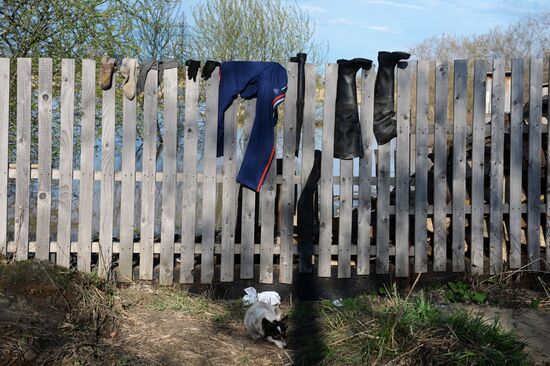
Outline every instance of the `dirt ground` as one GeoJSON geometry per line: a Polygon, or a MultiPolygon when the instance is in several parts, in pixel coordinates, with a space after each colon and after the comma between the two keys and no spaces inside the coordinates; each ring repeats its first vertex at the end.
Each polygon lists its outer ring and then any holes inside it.
{"type": "MultiPolygon", "coordinates": [[[[52,265],[28,262],[27,277],[12,273],[0,267],[0,365],[243,365],[291,365],[301,350],[294,347],[292,328],[289,333],[289,349],[280,350],[270,343],[262,341],[255,342],[247,338],[241,321],[245,310],[237,300],[216,301],[204,296],[177,295],[185,291],[160,289],[151,284],[135,284],[126,288],[110,289],[89,278],[83,278],[74,271],[58,274],[52,265]]],[[[438,304],[442,311],[452,312],[460,308],[465,308],[491,321],[495,319],[506,329],[516,331],[527,343],[527,352],[537,365],[550,365],[550,349],[547,344],[550,331],[550,311],[531,309],[525,306],[512,308],[492,305],[438,304]]],[[[290,309],[289,299],[284,299],[283,310],[290,309]]]]}

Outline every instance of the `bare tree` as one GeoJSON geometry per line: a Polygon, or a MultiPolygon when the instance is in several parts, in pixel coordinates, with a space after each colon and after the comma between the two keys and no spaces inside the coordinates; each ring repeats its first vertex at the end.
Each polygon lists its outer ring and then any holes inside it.
{"type": "Polygon", "coordinates": [[[307,13],[301,9],[295,4],[283,2],[279,0],[208,0],[197,6],[192,10],[195,26],[189,38],[189,51],[192,56],[201,60],[214,59],[219,61],[238,60],[249,60],[286,62],[290,56],[298,52],[308,52],[308,60],[320,62],[324,57],[324,48],[312,40],[314,32],[314,26],[307,13]]]}
{"type": "Polygon", "coordinates": [[[515,57],[542,57],[550,55],[550,11],[529,15],[520,20],[505,27],[494,27],[484,34],[462,37],[450,34],[446,34],[429,38],[411,47],[409,51],[419,59],[446,59],[469,58],[485,58],[489,59],[502,58],[509,59],[515,57]]]}

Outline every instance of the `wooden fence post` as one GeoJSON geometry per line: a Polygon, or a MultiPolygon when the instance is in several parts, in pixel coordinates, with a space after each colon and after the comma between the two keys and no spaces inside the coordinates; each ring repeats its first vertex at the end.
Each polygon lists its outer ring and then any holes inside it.
{"type": "Polygon", "coordinates": [[[59,172],[59,197],[57,231],[57,264],[67,268],[70,266],[71,238],[72,191],[73,169],[73,137],[74,115],[74,99],[75,63],[73,59],[62,59],[62,66],[61,97],[61,116],[59,172]]]}
{"type": "Polygon", "coordinates": [[[331,277],[331,271],[332,231],[333,209],[333,146],[335,114],[336,91],[338,71],[338,64],[327,64],[325,70],[325,89],[322,150],[321,171],[321,179],[319,192],[320,202],[320,226],[318,256],[318,277],[331,277]]]}
{"type": "Polygon", "coordinates": [[[446,217],[447,195],[447,109],[448,87],[448,64],[445,62],[437,62],[435,71],[436,75],[435,100],[435,120],[434,173],[434,214],[433,218],[434,238],[434,248],[433,253],[434,271],[445,271],[447,266],[447,240],[446,217]]]}
{"type": "Polygon", "coordinates": [[[16,250],[16,261],[25,260],[28,258],[29,212],[30,174],[31,121],[31,58],[17,58],[17,127],[16,188],[14,238],[16,250]]]}
{"type": "Polygon", "coordinates": [[[111,88],[103,91],[102,102],[102,127],[101,180],[100,215],[99,250],[99,256],[98,271],[100,277],[109,277],[112,265],[113,242],[112,238],[113,234],[114,183],[115,119],[115,85],[114,81],[111,88]]]}
{"type": "MultiPolygon", "coordinates": [[[[197,145],[199,89],[199,85],[200,81],[196,81],[185,79],[185,105],[184,138],[183,187],[190,192],[196,192],[197,188],[196,169],[197,171],[197,145]]],[[[180,283],[194,283],[193,273],[194,265],[196,220],[197,198],[197,194],[186,194],[185,191],[182,195],[182,226],[180,268],[180,283]]],[[[206,193],[203,189],[203,198],[206,193]]]]}
{"type": "Polygon", "coordinates": [[[7,226],[8,174],[8,152],[9,114],[10,70],[10,60],[7,58],[0,58],[0,254],[6,254],[7,250],[7,226]]]}
{"type": "Polygon", "coordinates": [[[163,164],[162,203],[160,262],[159,284],[164,285],[173,285],[174,255],[174,244],[176,201],[176,179],[177,167],[176,163],[177,149],[177,121],[178,67],[164,70],[164,131],[163,164]]]}
{"type": "Polygon", "coordinates": [[[90,272],[91,268],[92,244],[93,189],[94,185],[94,165],[95,147],[96,97],[95,93],[96,89],[96,65],[94,60],[82,60],[82,104],[81,137],[80,172],[80,184],[78,238],[78,251],[77,266],[80,271],[86,272],[90,272]]]}
{"type": "Polygon", "coordinates": [[[51,198],[51,168],[52,154],[51,143],[52,121],[52,58],[41,58],[39,61],[38,111],[39,134],[39,166],[37,212],[36,242],[36,258],[42,260],[48,260],[50,252],[51,198]]]}
{"type": "MultiPolygon", "coordinates": [[[[120,221],[119,272],[118,280],[125,282],[132,281],[133,273],[134,236],[135,220],[135,176],[136,166],[135,162],[136,148],[136,128],[137,106],[137,95],[131,101],[123,95],[122,148],[122,171],[121,194],[120,221]]],[[[137,62],[135,59],[130,62],[137,62]]]]}

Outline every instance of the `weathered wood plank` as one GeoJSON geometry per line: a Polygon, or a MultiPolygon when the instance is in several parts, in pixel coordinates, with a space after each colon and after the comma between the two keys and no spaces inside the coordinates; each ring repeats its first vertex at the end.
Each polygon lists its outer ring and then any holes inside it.
{"type": "Polygon", "coordinates": [[[340,160],[340,201],[339,212],[338,259],[338,278],[349,278],[351,275],[351,240],[352,222],[353,176],[353,160],[340,160]]]}
{"type": "Polygon", "coordinates": [[[389,244],[389,222],[390,216],[389,205],[390,187],[389,183],[390,165],[390,143],[378,147],[377,175],[378,179],[377,184],[377,209],[376,236],[376,273],[381,274],[388,273],[389,267],[389,254],[388,250],[389,244]]]}
{"type": "Polygon", "coordinates": [[[0,58],[0,254],[6,254],[7,248],[7,200],[8,196],[7,192],[8,178],[8,140],[9,126],[10,72],[10,62],[9,58],[0,58]]]}
{"type": "Polygon", "coordinates": [[[360,119],[362,135],[363,157],[359,161],[359,189],[358,212],[357,254],[357,275],[366,275],[370,274],[370,252],[369,252],[371,237],[371,215],[372,209],[371,205],[372,187],[371,189],[373,154],[373,130],[374,86],[376,73],[374,67],[369,70],[363,70],[361,80],[361,108],[360,119]]]}
{"type": "Polygon", "coordinates": [[[325,70],[325,88],[323,130],[321,170],[321,179],[319,191],[320,203],[320,223],[318,269],[318,277],[331,277],[331,259],[332,231],[333,207],[333,167],[334,135],[335,112],[336,90],[338,71],[338,64],[327,64],[325,70]]]}
{"type": "Polygon", "coordinates": [[[216,157],[217,135],[217,119],[219,78],[219,74],[218,70],[214,70],[210,79],[208,79],[206,89],[206,107],[204,152],[203,156],[204,166],[202,221],[202,242],[203,250],[201,254],[201,283],[211,283],[214,275],[214,253],[215,231],[216,201],[216,157]]]}
{"type": "Polygon", "coordinates": [[[540,264],[539,260],[540,256],[539,242],[540,238],[540,205],[541,183],[541,131],[540,127],[542,115],[542,82],[543,64],[541,59],[531,59],[529,87],[529,130],[528,187],[527,193],[528,207],[527,240],[527,261],[531,270],[540,270],[540,264]]]}
{"type": "MultiPolygon", "coordinates": [[[[546,131],[541,131],[541,133],[546,132],[547,144],[546,149],[546,195],[545,199],[546,205],[546,222],[545,241],[546,267],[546,271],[550,271],[549,266],[550,268],[550,169],[549,167],[550,155],[550,105],[549,103],[546,111],[547,119],[547,127],[546,131]]],[[[548,81],[550,81],[550,73],[549,77],[548,81]]],[[[547,62],[550,62],[547,58],[547,62]]]]}
{"type": "Polygon", "coordinates": [[[30,158],[31,136],[31,58],[17,58],[17,148],[16,157],[17,167],[15,213],[14,241],[16,242],[16,260],[26,260],[28,256],[29,212],[30,176],[30,158]]]}
{"type": "Polygon", "coordinates": [[[80,158],[79,211],[78,237],[79,245],[78,249],[77,268],[83,272],[90,272],[91,268],[92,242],[93,195],[94,177],[94,159],[89,158],[95,156],[95,147],[96,97],[95,93],[96,83],[96,64],[94,60],[90,60],[84,59],[82,63],[82,107],[81,130],[81,154],[80,158]]]}
{"type": "Polygon", "coordinates": [[[305,64],[305,87],[304,110],[304,116],[302,130],[302,140],[301,183],[302,187],[304,186],[313,166],[315,145],[315,119],[316,85],[316,64],[305,64]]]}
{"type": "Polygon", "coordinates": [[[75,71],[75,63],[73,59],[62,59],[61,101],[60,132],[60,158],[59,197],[57,235],[58,248],[57,259],[57,264],[64,267],[70,267],[71,218],[72,204],[72,182],[73,160],[73,138],[74,116],[74,93],[75,71]]]}
{"type": "Polygon", "coordinates": [[[484,235],[484,216],[483,212],[484,204],[484,173],[485,168],[484,161],[485,135],[484,130],[485,126],[486,87],[487,65],[485,60],[476,60],[474,68],[473,93],[473,125],[472,148],[472,166],[471,199],[472,211],[470,224],[471,230],[471,247],[470,252],[471,272],[474,274],[483,274],[484,268],[483,233],[484,235]]]}
{"type": "Polygon", "coordinates": [[[466,139],[467,117],[467,89],[468,67],[467,60],[454,60],[454,67],[453,130],[453,155],[452,204],[453,208],[452,223],[452,246],[453,250],[452,261],[452,265],[453,271],[458,272],[464,271],[465,266],[464,257],[465,225],[465,211],[464,206],[466,195],[466,139]]]}
{"type": "Polygon", "coordinates": [[[112,239],[113,231],[114,181],[115,123],[115,87],[114,85],[109,89],[103,91],[102,100],[102,139],[101,170],[102,174],[100,202],[100,226],[99,231],[100,247],[98,269],[99,277],[109,277],[112,265],[112,249],[113,243],[112,239]]]}
{"type": "MultiPolygon", "coordinates": [[[[315,148],[315,114],[316,92],[316,64],[305,64],[305,80],[304,113],[302,131],[301,173],[301,184],[297,192],[297,200],[301,195],[301,191],[305,185],[313,167],[315,148]]],[[[312,269],[312,258],[308,253],[300,258],[298,265],[299,273],[311,273],[312,269]]]]}
{"type": "Polygon", "coordinates": [[[123,96],[122,157],[122,167],[120,222],[120,243],[119,266],[119,281],[128,282],[132,280],[134,230],[135,226],[135,176],[136,166],[135,162],[136,148],[136,129],[137,107],[137,98],[130,100],[123,96]]]}
{"type": "Polygon", "coordinates": [[[429,77],[430,61],[419,61],[417,67],[416,94],[416,136],[415,182],[415,228],[414,232],[415,240],[415,252],[414,271],[417,273],[427,272],[427,219],[428,197],[428,126],[429,122],[428,118],[429,114],[429,77]]]}
{"type": "Polygon", "coordinates": [[[235,234],[237,192],[236,177],[236,142],[237,120],[237,100],[234,100],[232,104],[225,113],[224,122],[224,143],[223,178],[222,221],[222,235],[221,242],[222,246],[221,265],[221,282],[232,282],[234,278],[234,256],[235,234]]]}
{"type": "Polygon", "coordinates": [[[184,132],[184,158],[183,167],[184,181],[183,186],[185,191],[182,197],[182,245],[180,263],[180,283],[192,283],[194,280],[193,276],[194,262],[194,242],[196,227],[196,207],[197,209],[196,195],[187,193],[196,191],[197,187],[196,173],[197,157],[197,143],[199,88],[199,81],[195,81],[186,79],[185,90],[185,109],[184,132]]]}
{"type": "Polygon", "coordinates": [[[396,277],[407,277],[409,273],[409,189],[410,181],[409,177],[410,149],[409,145],[410,133],[410,117],[411,104],[410,100],[411,80],[412,69],[416,68],[416,61],[401,62],[398,67],[397,94],[397,136],[396,145],[397,149],[396,160],[396,228],[395,233],[396,257],[395,261],[396,265],[396,277]]]}
{"type": "Polygon", "coordinates": [[[434,168],[434,214],[433,218],[434,234],[434,248],[433,253],[434,267],[434,271],[445,271],[447,265],[446,240],[447,242],[446,217],[447,183],[446,177],[447,173],[447,100],[448,92],[448,66],[447,62],[437,62],[435,71],[436,75],[435,100],[435,125],[434,168]]]}
{"type": "MultiPolygon", "coordinates": [[[[288,86],[285,99],[285,118],[283,130],[283,182],[281,190],[282,199],[281,208],[282,213],[281,232],[281,250],[279,276],[280,283],[292,283],[293,261],[292,261],[293,229],[294,199],[294,186],[293,179],[295,172],[296,119],[297,78],[298,68],[296,63],[290,62],[287,64],[288,78],[288,86]]],[[[312,143],[306,134],[308,120],[307,122],[304,117],[303,133],[303,145],[312,143]]],[[[267,218],[262,213],[262,234],[264,229],[267,218]]],[[[269,211],[272,216],[274,211],[269,211]]]]}
{"type": "MultiPolygon", "coordinates": [[[[174,236],[175,232],[176,194],[176,178],[177,168],[176,161],[177,139],[177,126],[178,68],[164,70],[164,135],[163,158],[162,210],[160,267],[159,280],[160,285],[169,285],[173,284],[174,260],[174,236]]],[[[193,196],[193,191],[189,191],[189,195],[193,196]]]]}
{"type": "MultiPolygon", "coordinates": [[[[260,194],[261,240],[260,267],[260,283],[273,283],[273,266],[274,244],[274,210],[276,187],[274,179],[276,172],[276,165],[272,163],[261,190],[260,194]]],[[[281,258],[282,256],[282,244],[281,246],[281,258]]],[[[280,240],[284,240],[282,236],[280,240]]]]}
{"type": "Polygon", "coordinates": [[[150,70],[147,75],[144,91],[144,122],[142,166],[143,168],[143,176],[141,196],[141,226],[140,245],[139,278],[145,280],[151,280],[153,277],[153,252],[154,230],[156,184],[155,180],[156,172],[156,150],[157,122],[157,94],[158,74],[158,70],[150,70]]]}
{"type": "Polygon", "coordinates": [[[489,230],[490,252],[490,274],[501,273],[502,267],[503,215],[502,211],[503,201],[503,187],[504,133],[504,107],[505,99],[504,60],[500,59],[494,61],[493,68],[491,103],[491,163],[490,186],[490,219],[489,230]]]}
{"type": "Polygon", "coordinates": [[[510,268],[521,268],[521,210],[522,188],[522,170],[523,138],[523,90],[524,68],[523,59],[512,59],[511,100],[511,131],[510,142],[511,140],[510,153],[509,204],[509,223],[510,255],[509,262],[510,268]]]}
{"type": "MultiPolygon", "coordinates": [[[[254,270],[254,238],[255,216],[255,199],[257,193],[242,186],[242,198],[241,243],[241,252],[240,275],[240,279],[249,279],[253,278],[254,270]]],[[[251,99],[244,102],[245,110],[243,137],[243,155],[247,147],[255,115],[256,99],[251,99]]]]}
{"type": "Polygon", "coordinates": [[[52,58],[39,58],[38,111],[39,135],[39,152],[38,157],[39,165],[38,192],[37,207],[36,258],[42,260],[49,260],[50,234],[51,196],[51,175],[52,143],[51,139],[52,125],[52,58]]]}

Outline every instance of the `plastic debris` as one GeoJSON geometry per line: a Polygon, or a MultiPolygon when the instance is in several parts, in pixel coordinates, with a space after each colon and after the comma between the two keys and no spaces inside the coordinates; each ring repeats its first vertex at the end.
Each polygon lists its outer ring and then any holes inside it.
{"type": "Polygon", "coordinates": [[[281,302],[280,296],[277,292],[273,291],[266,291],[258,293],[254,287],[249,287],[244,290],[246,294],[244,295],[242,300],[244,305],[248,306],[252,304],[257,301],[265,302],[273,306],[278,306],[281,302]]]}
{"type": "Polygon", "coordinates": [[[332,304],[337,307],[341,307],[343,306],[342,299],[340,298],[338,299],[336,299],[332,301],[332,304]]]}

